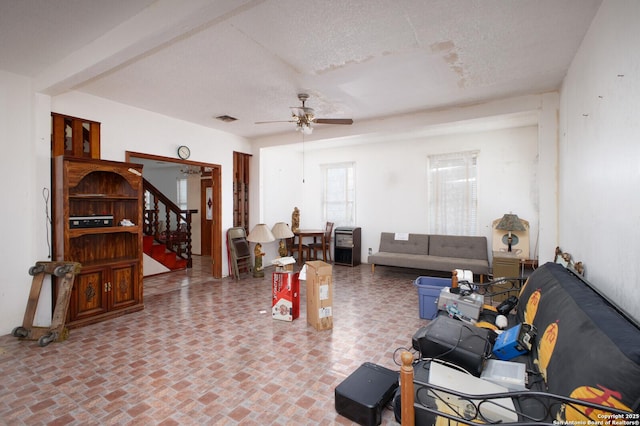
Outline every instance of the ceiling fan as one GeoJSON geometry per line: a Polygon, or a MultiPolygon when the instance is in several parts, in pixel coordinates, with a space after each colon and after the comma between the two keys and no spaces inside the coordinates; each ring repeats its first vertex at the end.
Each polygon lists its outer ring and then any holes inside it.
{"type": "Polygon", "coordinates": [[[309,95],[305,93],[299,93],[298,98],[303,105],[299,107],[291,107],[292,119],[284,121],[270,121],[256,122],[256,124],[272,123],[277,122],[291,122],[296,123],[296,130],[304,133],[305,134],[311,134],[313,129],[311,126],[312,123],[323,124],[332,124],[349,125],[353,124],[353,119],[325,118],[316,118],[315,115],[314,109],[306,106],[305,104],[309,97],[309,95]]]}

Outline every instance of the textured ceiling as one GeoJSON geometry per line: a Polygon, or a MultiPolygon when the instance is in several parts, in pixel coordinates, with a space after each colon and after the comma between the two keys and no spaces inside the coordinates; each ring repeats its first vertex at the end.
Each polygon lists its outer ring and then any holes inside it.
{"type": "Polygon", "coordinates": [[[384,117],[557,89],[599,5],[601,0],[277,0],[191,0],[187,2],[174,0],[55,0],[0,0],[0,69],[33,77],[35,89],[54,95],[76,90],[250,138],[293,130],[292,123],[253,124],[257,121],[290,119],[289,107],[298,105],[296,94],[303,91],[312,95],[306,105],[315,108],[317,117],[352,118],[357,123],[384,117]],[[239,119],[227,124],[212,117],[227,114],[239,119]]]}

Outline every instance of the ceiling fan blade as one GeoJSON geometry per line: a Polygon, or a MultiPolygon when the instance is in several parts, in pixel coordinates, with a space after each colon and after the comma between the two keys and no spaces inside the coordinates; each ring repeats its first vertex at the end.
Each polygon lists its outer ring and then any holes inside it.
{"type": "Polygon", "coordinates": [[[254,124],[261,124],[278,123],[294,123],[298,121],[294,120],[278,120],[276,121],[266,121],[254,122],[254,124]]]}
{"type": "Polygon", "coordinates": [[[324,119],[320,118],[316,118],[312,121],[315,123],[322,124],[332,124],[349,125],[353,124],[353,119],[338,119],[326,118],[324,119]]]}

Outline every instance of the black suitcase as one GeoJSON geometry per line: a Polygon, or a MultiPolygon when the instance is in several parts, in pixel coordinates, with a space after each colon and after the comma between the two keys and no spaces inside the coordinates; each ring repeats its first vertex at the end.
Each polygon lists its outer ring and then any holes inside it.
{"type": "Polygon", "coordinates": [[[376,426],[381,424],[382,411],[389,402],[399,384],[399,373],[372,363],[365,362],[335,388],[335,406],[337,413],[361,425],[368,426],[376,426]]]}
{"type": "Polygon", "coordinates": [[[445,315],[440,315],[425,326],[420,328],[414,335],[412,339],[412,347],[421,353],[421,358],[434,358],[450,362],[466,370],[476,376],[480,376],[486,359],[491,355],[492,348],[490,335],[490,330],[480,328],[445,315]]]}

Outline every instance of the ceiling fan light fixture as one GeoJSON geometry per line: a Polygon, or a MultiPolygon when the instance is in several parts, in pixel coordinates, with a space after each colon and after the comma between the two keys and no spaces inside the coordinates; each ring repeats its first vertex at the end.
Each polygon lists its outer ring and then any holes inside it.
{"type": "Polygon", "coordinates": [[[296,130],[301,132],[304,134],[308,135],[312,134],[313,128],[307,123],[302,122],[297,124],[296,130]]]}

